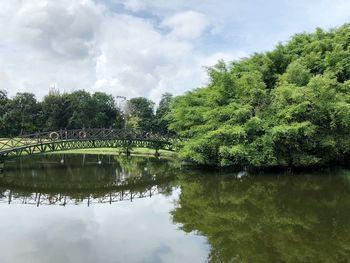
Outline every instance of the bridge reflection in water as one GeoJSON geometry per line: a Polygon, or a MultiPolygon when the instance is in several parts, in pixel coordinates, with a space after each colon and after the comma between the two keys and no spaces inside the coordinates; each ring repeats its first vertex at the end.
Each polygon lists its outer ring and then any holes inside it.
{"type": "Polygon", "coordinates": [[[103,196],[95,197],[94,195],[90,195],[86,197],[82,200],[75,199],[75,198],[65,194],[53,194],[55,195],[40,192],[32,193],[28,196],[19,196],[11,190],[7,190],[0,195],[0,203],[15,204],[19,204],[34,205],[38,206],[43,205],[59,205],[63,206],[70,205],[80,205],[85,203],[88,207],[93,204],[110,204],[121,201],[132,201],[135,199],[150,197],[156,194],[161,194],[166,192],[164,190],[160,189],[156,186],[151,186],[150,188],[143,191],[134,192],[131,190],[122,190],[118,192],[113,192],[107,193],[103,196]]]}
{"type": "Polygon", "coordinates": [[[67,156],[55,155],[49,156],[38,156],[27,158],[22,158],[10,164],[9,162],[5,173],[0,175],[0,203],[34,205],[38,206],[47,205],[58,205],[62,206],[71,205],[79,205],[83,204],[88,206],[96,204],[110,204],[122,201],[133,201],[140,198],[149,198],[155,195],[160,194],[169,195],[176,187],[174,181],[175,175],[172,171],[176,169],[169,169],[169,165],[174,165],[170,162],[153,158],[149,158],[118,156],[105,156],[106,162],[101,162],[99,156],[91,155],[82,156],[80,155],[69,155],[67,156]],[[61,163],[62,157],[65,161],[61,163]]]}

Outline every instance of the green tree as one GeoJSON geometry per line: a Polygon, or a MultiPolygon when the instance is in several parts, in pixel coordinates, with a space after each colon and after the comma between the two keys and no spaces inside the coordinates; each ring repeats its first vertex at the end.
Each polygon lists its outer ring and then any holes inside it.
{"type": "Polygon", "coordinates": [[[70,116],[68,120],[68,128],[89,128],[93,127],[93,122],[96,117],[97,112],[94,111],[91,95],[85,91],[81,90],[77,91],[71,93],[67,95],[68,105],[68,109],[70,112],[70,116]]]}
{"type": "Polygon", "coordinates": [[[131,129],[137,131],[141,131],[141,127],[140,122],[141,124],[141,119],[137,116],[132,116],[127,120],[126,127],[127,129],[131,129]]]}
{"type": "Polygon", "coordinates": [[[41,125],[39,116],[41,112],[40,105],[38,104],[34,94],[28,93],[17,93],[15,97],[7,102],[6,106],[6,111],[3,117],[3,121],[5,124],[8,134],[14,135],[33,132],[36,131],[36,128],[41,125]]]}
{"type": "Polygon", "coordinates": [[[4,116],[7,111],[6,107],[8,103],[9,100],[7,96],[7,92],[4,90],[0,90],[0,136],[2,136],[6,135],[6,125],[5,121],[4,116]]]}
{"type": "Polygon", "coordinates": [[[57,91],[51,90],[49,94],[45,96],[42,102],[42,107],[43,115],[45,119],[45,130],[55,130],[64,129],[68,127],[68,120],[70,116],[71,112],[69,110],[68,94],[61,94],[57,91]]]}
{"type": "Polygon", "coordinates": [[[133,98],[128,101],[128,105],[130,112],[130,116],[129,114],[128,118],[133,118],[137,117],[139,120],[139,125],[141,130],[150,131],[154,130],[154,102],[142,97],[136,97],[138,98],[133,98]]]}
{"type": "Polygon", "coordinates": [[[310,70],[298,60],[296,60],[289,64],[286,71],[281,77],[281,79],[291,84],[294,84],[298,86],[304,86],[307,84],[311,77],[310,70]]]}
{"type": "Polygon", "coordinates": [[[119,109],[116,108],[115,101],[113,97],[113,96],[101,92],[97,92],[92,95],[91,100],[92,106],[94,110],[94,114],[91,126],[95,128],[108,128],[114,126],[117,119],[117,114],[121,114],[119,109]]]}
{"type": "Polygon", "coordinates": [[[350,42],[350,25],[347,24],[337,29],[333,29],[327,32],[317,28],[315,33],[295,35],[286,45],[279,44],[273,51],[259,54],[229,64],[219,61],[217,65],[208,69],[209,82],[206,87],[196,89],[174,99],[167,117],[170,121],[169,128],[186,139],[180,152],[181,158],[203,165],[219,166],[292,167],[299,167],[337,163],[346,163],[350,155],[349,119],[350,97],[348,66],[348,54],[350,42]]]}
{"type": "Polygon", "coordinates": [[[164,134],[168,134],[169,132],[168,125],[169,127],[169,120],[167,119],[167,115],[170,111],[170,106],[173,98],[172,94],[168,93],[164,93],[162,96],[155,114],[155,125],[158,133],[164,134]]]}

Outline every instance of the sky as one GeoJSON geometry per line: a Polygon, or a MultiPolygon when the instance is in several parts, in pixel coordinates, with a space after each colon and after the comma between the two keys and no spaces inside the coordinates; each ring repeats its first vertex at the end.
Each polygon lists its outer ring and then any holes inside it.
{"type": "Polygon", "coordinates": [[[346,0],[180,0],[172,1],[156,0],[0,0],[0,89],[5,89],[11,97],[18,92],[32,92],[41,100],[52,87],[64,92],[82,89],[92,92],[101,91],[117,96],[135,97],[144,96],[157,102],[163,93],[168,92],[178,95],[195,88],[203,86],[208,82],[205,67],[214,65],[220,58],[228,62],[248,56],[253,53],[271,50],[279,42],[286,42],[294,33],[311,32],[317,27],[327,29],[339,26],[350,21],[350,1],[346,0]]]}

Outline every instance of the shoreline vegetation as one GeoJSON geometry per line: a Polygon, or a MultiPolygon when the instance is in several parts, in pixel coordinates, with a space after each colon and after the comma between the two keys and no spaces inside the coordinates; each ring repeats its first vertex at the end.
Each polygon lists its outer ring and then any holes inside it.
{"type": "Polygon", "coordinates": [[[249,57],[230,63],[220,62],[208,70],[209,82],[207,86],[190,91],[181,96],[174,98],[168,118],[169,128],[179,136],[187,139],[179,153],[181,159],[189,160],[199,165],[221,167],[292,168],[320,167],[330,165],[348,165],[350,158],[350,24],[346,24],[338,28],[325,31],[319,28],[314,32],[294,35],[287,43],[279,44],[271,52],[257,53],[249,57]]]}
{"type": "MultiPolygon", "coordinates": [[[[66,129],[83,128],[107,128],[145,130],[159,134],[169,134],[187,139],[182,142],[178,156],[182,161],[204,167],[227,168],[257,168],[261,169],[292,168],[303,169],[333,165],[347,165],[350,159],[350,24],[326,31],[319,28],[313,33],[302,33],[292,36],[288,42],[279,44],[271,51],[254,54],[246,58],[228,63],[220,61],[214,66],[207,69],[209,77],[208,85],[187,92],[183,95],[174,97],[168,93],[164,94],[155,111],[155,103],[143,97],[124,100],[124,107],[117,106],[114,96],[99,92],[91,94],[82,90],[62,94],[56,90],[51,90],[40,103],[32,93],[19,93],[12,98],[8,98],[6,91],[0,91],[0,137],[13,137],[19,134],[66,129]]],[[[103,154],[107,150],[92,149],[83,152],[103,154]]],[[[137,150],[141,154],[149,154],[149,151],[137,150]]],[[[82,152],[75,150],[69,152],[82,152]]]]}

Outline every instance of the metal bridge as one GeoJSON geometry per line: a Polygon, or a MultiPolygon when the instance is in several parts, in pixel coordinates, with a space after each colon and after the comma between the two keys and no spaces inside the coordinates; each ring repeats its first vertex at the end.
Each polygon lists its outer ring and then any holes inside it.
{"type": "Polygon", "coordinates": [[[8,158],[41,153],[60,151],[75,149],[100,148],[119,148],[129,154],[131,149],[135,147],[140,148],[147,148],[154,149],[157,156],[159,150],[178,151],[179,140],[173,137],[161,135],[150,132],[121,129],[76,129],[74,130],[65,130],[42,132],[26,135],[22,135],[12,138],[0,139],[0,163],[3,163],[8,158]]]}

